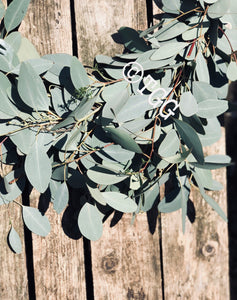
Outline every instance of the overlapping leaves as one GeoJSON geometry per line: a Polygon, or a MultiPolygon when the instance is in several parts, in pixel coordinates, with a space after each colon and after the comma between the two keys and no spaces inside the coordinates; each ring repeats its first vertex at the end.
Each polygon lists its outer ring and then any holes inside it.
{"type": "MultiPolygon", "coordinates": [[[[11,32],[21,22],[30,1],[14,0],[6,10],[0,3],[0,18],[4,17],[0,43],[0,98],[1,162],[13,164],[13,169],[0,183],[0,204],[13,202],[24,190],[27,182],[53,203],[53,207],[57,213],[65,212],[72,207],[77,219],[76,227],[87,239],[96,240],[101,237],[104,219],[114,211],[136,214],[156,208],[164,214],[181,208],[184,231],[191,186],[196,184],[204,199],[225,219],[225,215],[216,202],[207,194],[206,190],[219,190],[222,186],[212,178],[210,170],[227,166],[231,163],[227,156],[204,156],[203,146],[214,144],[220,137],[220,124],[217,117],[228,110],[228,103],[225,99],[229,80],[236,80],[236,73],[235,36],[236,30],[228,26],[229,3],[235,11],[235,0],[197,1],[161,0],[165,14],[161,22],[142,32],[124,26],[117,31],[126,51],[113,57],[98,55],[95,59],[95,65],[92,71],[83,67],[78,59],[67,54],[51,54],[40,57],[34,46],[17,32],[11,32]],[[173,190],[166,193],[159,203],[159,187],[168,181],[173,182],[173,190]],[[143,69],[131,69],[133,63],[143,69]],[[73,199],[73,194],[77,194],[77,200],[73,199]],[[165,92],[162,97],[157,91],[165,92]]],[[[24,224],[34,233],[46,236],[51,228],[48,219],[35,208],[22,206],[24,224]]],[[[21,251],[20,238],[12,226],[9,235],[9,243],[16,254],[21,251]]]]}

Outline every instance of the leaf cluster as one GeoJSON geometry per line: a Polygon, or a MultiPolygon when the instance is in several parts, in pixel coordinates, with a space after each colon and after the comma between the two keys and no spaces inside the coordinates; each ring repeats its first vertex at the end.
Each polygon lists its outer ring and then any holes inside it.
{"type": "MultiPolygon", "coordinates": [[[[181,0],[163,0],[161,4],[164,13],[160,22],[144,31],[137,31],[128,27],[121,27],[118,32],[124,45],[124,53],[110,57],[103,55],[96,56],[94,67],[85,69],[77,58],[67,54],[51,54],[40,57],[34,46],[15,29],[24,17],[29,1],[14,0],[6,10],[0,0],[0,16],[3,25],[0,42],[0,105],[1,163],[13,165],[12,172],[3,175],[0,185],[0,204],[15,203],[15,199],[22,194],[28,182],[50,202],[57,213],[62,213],[68,207],[72,206],[77,216],[76,226],[85,237],[94,241],[102,236],[103,222],[112,212],[133,213],[133,220],[137,214],[156,208],[161,214],[181,209],[184,231],[191,186],[197,187],[205,200],[226,220],[224,212],[206,192],[219,190],[223,187],[212,178],[211,170],[230,165],[230,157],[223,155],[204,156],[203,147],[219,141],[221,134],[219,116],[229,109],[226,99],[228,80],[236,80],[236,28],[234,19],[230,13],[237,12],[237,3],[233,0],[199,1],[181,0]],[[166,90],[164,114],[173,108],[171,99],[177,101],[178,107],[169,119],[162,118],[159,106],[151,106],[148,100],[151,93],[157,89],[166,90]],[[144,75],[134,82],[127,82],[123,72],[131,61],[143,67],[144,75]],[[159,201],[159,189],[168,181],[174,188],[159,201]],[[156,84],[151,86],[147,81],[151,76],[156,84]]],[[[44,236],[51,230],[48,218],[35,208],[22,206],[22,216],[27,227],[35,233],[44,236]]],[[[9,243],[15,252],[20,252],[19,237],[12,226],[9,235],[9,243]]]]}

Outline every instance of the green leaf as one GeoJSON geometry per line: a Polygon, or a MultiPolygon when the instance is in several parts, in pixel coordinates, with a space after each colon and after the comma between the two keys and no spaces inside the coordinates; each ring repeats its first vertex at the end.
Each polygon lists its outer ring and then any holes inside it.
{"type": "Polygon", "coordinates": [[[129,177],[127,175],[121,174],[119,172],[111,170],[107,168],[99,166],[94,166],[87,171],[87,175],[89,179],[98,184],[107,185],[114,184],[120,182],[124,180],[129,177]]]}
{"type": "MultiPolygon", "coordinates": [[[[218,0],[213,4],[210,6],[207,12],[208,16],[213,19],[219,18],[221,17],[227,12],[229,7],[231,3],[231,0],[218,0]]],[[[232,0],[233,1],[235,0],[232,0]]]]}
{"type": "Polygon", "coordinates": [[[224,212],[218,204],[218,203],[213,200],[210,196],[206,194],[200,178],[197,173],[193,170],[192,171],[192,172],[197,183],[201,194],[202,196],[209,205],[223,218],[223,220],[227,222],[227,218],[225,213],[224,212]]]}
{"type": "Polygon", "coordinates": [[[7,87],[10,87],[11,85],[10,81],[8,79],[4,74],[0,72],[0,99],[1,97],[0,106],[0,111],[4,113],[8,116],[10,117],[14,117],[19,115],[19,111],[17,107],[11,102],[7,95],[7,87]]]}
{"type": "Polygon", "coordinates": [[[217,95],[215,90],[211,85],[206,82],[196,81],[194,81],[193,84],[193,94],[198,103],[205,100],[212,99],[216,99],[217,101],[217,95]]]}
{"type": "Polygon", "coordinates": [[[180,120],[176,119],[174,119],[175,124],[179,134],[184,142],[187,146],[192,152],[192,153],[199,163],[203,164],[204,162],[204,156],[203,152],[202,145],[198,136],[195,130],[188,124],[180,120]]]}
{"type": "Polygon", "coordinates": [[[0,70],[4,71],[5,72],[10,72],[19,64],[19,60],[13,48],[4,40],[0,39],[0,70]]]}
{"type": "Polygon", "coordinates": [[[43,82],[39,76],[30,64],[29,62],[24,62],[21,64],[18,82],[18,91],[20,96],[25,103],[26,104],[30,107],[37,111],[48,111],[49,109],[49,100],[48,98],[46,89],[43,82]]]}
{"type": "Polygon", "coordinates": [[[210,83],[210,79],[209,72],[208,68],[207,63],[201,51],[199,51],[196,57],[196,66],[195,70],[199,81],[203,81],[209,83],[210,83]]]}
{"type": "Polygon", "coordinates": [[[54,210],[59,214],[65,209],[68,203],[69,199],[69,193],[68,188],[66,182],[64,182],[58,187],[57,191],[54,196],[53,205],[54,210]]]}
{"type": "Polygon", "coordinates": [[[121,193],[115,192],[104,192],[102,193],[101,193],[107,204],[116,210],[120,211],[121,212],[128,213],[135,212],[137,209],[137,205],[134,200],[133,200],[126,195],[121,193]]]}
{"type": "Polygon", "coordinates": [[[96,183],[92,182],[93,181],[88,180],[86,184],[89,191],[93,199],[97,201],[100,204],[104,206],[106,205],[106,202],[102,194],[98,188],[96,183]]]}
{"type": "Polygon", "coordinates": [[[137,144],[131,136],[122,130],[121,129],[109,127],[105,127],[104,129],[105,131],[112,140],[116,143],[122,146],[123,148],[136,153],[142,153],[142,151],[138,144],[137,144]]]}
{"type": "Polygon", "coordinates": [[[23,37],[22,36],[20,47],[17,53],[18,59],[19,57],[20,62],[26,61],[30,59],[40,59],[40,56],[35,47],[27,38],[23,37]]]}
{"type": "Polygon", "coordinates": [[[50,224],[48,219],[47,216],[41,214],[41,212],[36,208],[31,207],[27,206],[22,206],[22,212],[23,220],[28,229],[34,233],[41,236],[45,237],[50,231],[50,224]]]}
{"type": "Polygon", "coordinates": [[[180,209],[181,207],[181,189],[179,188],[176,189],[167,194],[166,195],[160,202],[158,206],[158,210],[162,213],[168,213],[176,211],[180,209]]]}
{"type": "Polygon", "coordinates": [[[220,123],[216,117],[207,119],[207,124],[204,126],[203,126],[205,133],[206,134],[198,134],[200,140],[203,146],[207,146],[211,145],[216,142],[221,138],[221,128],[220,123]]]}
{"type": "Polygon", "coordinates": [[[141,210],[144,212],[146,212],[150,210],[153,206],[156,200],[158,199],[159,195],[159,184],[156,184],[154,185],[144,192],[144,203],[142,203],[141,210]]]}
{"type": "Polygon", "coordinates": [[[160,60],[168,58],[174,55],[176,55],[184,48],[189,45],[189,43],[183,42],[172,42],[161,46],[153,55],[151,55],[150,59],[153,60],[160,60]]]}
{"type": "Polygon", "coordinates": [[[20,254],[22,251],[22,245],[21,240],[18,234],[14,228],[12,227],[14,226],[12,226],[9,232],[8,237],[8,241],[11,248],[16,254],[20,254]]]}
{"type": "Polygon", "coordinates": [[[220,115],[226,111],[228,110],[228,101],[224,100],[216,100],[210,99],[208,100],[203,101],[199,103],[198,104],[198,110],[197,114],[199,117],[206,118],[212,118],[220,115]]]}
{"type": "Polygon", "coordinates": [[[12,135],[10,135],[10,138],[12,141],[22,153],[27,154],[28,154],[36,138],[37,132],[38,131],[33,130],[30,128],[26,128],[12,135]]]}
{"type": "Polygon", "coordinates": [[[128,49],[133,52],[142,52],[146,51],[150,49],[150,46],[147,45],[144,39],[139,37],[139,33],[135,30],[131,28],[127,27],[121,27],[118,31],[120,36],[121,36],[124,46],[128,49]]]}
{"type": "Polygon", "coordinates": [[[218,169],[224,167],[230,166],[231,164],[231,160],[229,156],[225,155],[212,155],[205,157],[205,162],[204,164],[200,164],[195,162],[190,162],[190,164],[199,168],[207,169],[211,170],[218,169]]]}
{"type": "Polygon", "coordinates": [[[178,136],[175,130],[171,129],[166,135],[164,139],[161,143],[158,150],[159,155],[163,157],[167,157],[175,155],[179,149],[180,143],[180,141],[178,136]]]}
{"type": "Polygon", "coordinates": [[[83,66],[79,60],[75,57],[73,57],[71,62],[70,73],[72,81],[73,84],[76,89],[80,89],[80,88],[88,86],[90,84],[88,76],[83,66]]]}
{"type": "Polygon", "coordinates": [[[182,153],[178,153],[175,155],[168,157],[162,157],[162,159],[170,163],[175,164],[179,163],[183,161],[188,157],[191,152],[191,150],[185,151],[185,150],[184,148],[182,153]]]}
{"type": "Polygon", "coordinates": [[[21,43],[22,36],[21,36],[20,32],[14,32],[10,33],[4,40],[12,47],[17,54],[18,49],[19,50],[21,43]]]}
{"type": "Polygon", "coordinates": [[[3,3],[2,2],[1,0],[0,2],[0,21],[2,19],[5,13],[5,7],[3,3]]]}
{"type": "Polygon", "coordinates": [[[198,109],[197,101],[196,100],[192,93],[189,91],[190,92],[185,92],[181,95],[180,100],[180,110],[183,115],[187,117],[189,117],[197,113],[198,109]]]}
{"type": "Polygon", "coordinates": [[[233,61],[229,63],[227,71],[227,75],[228,79],[232,81],[236,81],[237,79],[237,63],[233,61]]]}
{"type": "Polygon", "coordinates": [[[26,155],[25,164],[25,171],[28,178],[33,187],[41,193],[45,192],[48,186],[52,172],[51,162],[47,154],[43,151],[43,147],[39,147],[37,140],[36,140],[27,156],[26,155]]]}
{"type": "Polygon", "coordinates": [[[4,19],[4,24],[6,28],[7,32],[8,32],[16,28],[21,22],[25,15],[27,11],[28,6],[30,2],[30,0],[13,0],[7,8],[4,19]]]}
{"type": "Polygon", "coordinates": [[[85,203],[80,211],[78,218],[78,224],[80,231],[84,237],[85,236],[88,239],[94,241],[99,240],[102,235],[103,229],[103,225],[100,212],[98,210],[95,206],[88,203],[85,203]]]}
{"type": "Polygon", "coordinates": [[[165,41],[169,40],[178,36],[190,28],[189,26],[184,23],[179,21],[180,20],[177,20],[173,21],[166,23],[165,24],[162,28],[157,31],[154,35],[158,41],[165,41]]]}

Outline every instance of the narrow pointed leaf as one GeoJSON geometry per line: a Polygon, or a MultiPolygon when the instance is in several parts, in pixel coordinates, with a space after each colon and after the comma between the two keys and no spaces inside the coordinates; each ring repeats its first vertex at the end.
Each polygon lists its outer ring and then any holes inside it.
{"type": "Polygon", "coordinates": [[[98,184],[106,184],[104,185],[114,184],[122,181],[126,179],[129,176],[122,174],[118,174],[120,173],[103,167],[98,166],[94,166],[87,171],[87,175],[89,179],[98,184]]]}
{"type": "Polygon", "coordinates": [[[89,79],[85,70],[83,66],[79,60],[75,57],[73,57],[71,62],[70,73],[72,81],[73,84],[76,89],[80,89],[80,88],[88,86],[90,84],[89,79]]]}
{"type": "Polygon", "coordinates": [[[125,149],[132,151],[136,153],[142,153],[142,150],[132,137],[124,131],[120,129],[116,128],[109,127],[105,127],[104,129],[106,133],[110,136],[113,141],[120,145],[125,149]]]}
{"type": "Polygon", "coordinates": [[[228,110],[228,101],[224,100],[217,100],[209,99],[211,100],[206,100],[199,103],[198,104],[198,110],[197,114],[199,117],[206,118],[212,118],[220,115],[226,111],[228,110]]]}
{"type": "Polygon", "coordinates": [[[176,42],[171,43],[168,43],[160,47],[155,53],[151,55],[150,59],[153,60],[160,60],[165,59],[177,54],[184,48],[189,45],[188,43],[184,42],[176,42]]]}
{"type": "Polygon", "coordinates": [[[188,124],[180,120],[176,119],[174,119],[175,124],[178,131],[183,141],[192,152],[192,153],[199,163],[203,164],[204,162],[204,157],[202,145],[198,136],[194,129],[188,124]]]}

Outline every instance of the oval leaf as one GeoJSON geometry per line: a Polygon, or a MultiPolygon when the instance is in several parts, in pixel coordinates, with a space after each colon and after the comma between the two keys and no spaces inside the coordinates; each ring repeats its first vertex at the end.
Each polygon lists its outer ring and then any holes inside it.
{"type": "Polygon", "coordinates": [[[34,233],[44,237],[45,236],[50,232],[50,224],[48,218],[44,215],[42,215],[40,211],[37,209],[32,207],[26,206],[22,206],[22,214],[24,222],[28,229],[32,231],[34,233]]]}
{"type": "Polygon", "coordinates": [[[96,241],[96,240],[100,239],[101,236],[103,231],[103,225],[100,212],[98,210],[95,206],[88,203],[85,203],[81,210],[80,211],[78,218],[78,225],[81,232],[83,236],[90,240],[96,241]]]}
{"type": "Polygon", "coordinates": [[[126,195],[121,193],[115,192],[104,192],[102,193],[101,193],[107,204],[116,210],[120,211],[121,212],[128,213],[135,212],[137,209],[137,205],[134,200],[133,200],[126,195]]]}
{"type": "Polygon", "coordinates": [[[11,248],[16,254],[20,254],[22,251],[22,245],[21,240],[18,234],[12,226],[9,232],[8,239],[9,244],[11,248]]]}
{"type": "Polygon", "coordinates": [[[56,194],[55,192],[53,203],[53,207],[58,214],[60,214],[66,207],[68,203],[69,199],[69,193],[68,188],[66,182],[63,182],[58,188],[56,194]]]}
{"type": "Polygon", "coordinates": [[[39,147],[39,145],[36,141],[33,145],[25,160],[25,171],[28,178],[33,187],[34,187],[41,193],[45,192],[48,186],[52,172],[51,162],[49,158],[42,147],[39,147]]]}
{"type": "Polygon", "coordinates": [[[19,74],[18,87],[18,91],[20,96],[25,103],[30,107],[37,111],[48,111],[49,107],[49,101],[45,87],[43,82],[40,77],[33,68],[29,62],[23,62],[21,65],[19,74]]]}
{"type": "Polygon", "coordinates": [[[150,59],[153,60],[160,60],[165,59],[177,54],[184,48],[189,45],[188,43],[184,42],[171,42],[173,43],[168,43],[160,47],[155,53],[151,55],[150,59]]]}
{"type": "Polygon", "coordinates": [[[215,100],[209,99],[211,100],[206,100],[199,103],[198,106],[198,110],[197,114],[199,117],[206,118],[212,118],[218,116],[223,113],[228,109],[228,101],[224,100],[215,100]]]}
{"type": "Polygon", "coordinates": [[[117,183],[122,181],[126,179],[129,176],[122,174],[118,174],[120,173],[103,167],[97,166],[95,166],[93,167],[87,171],[87,175],[89,179],[98,184],[103,184],[108,185],[117,183]]]}
{"type": "Polygon", "coordinates": [[[186,92],[182,94],[180,98],[180,110],[183,115],[187,117],[189,117],[197,113],[198,109],[198,107],[197,102],[195,98],[191,92],[186,92]]]}

